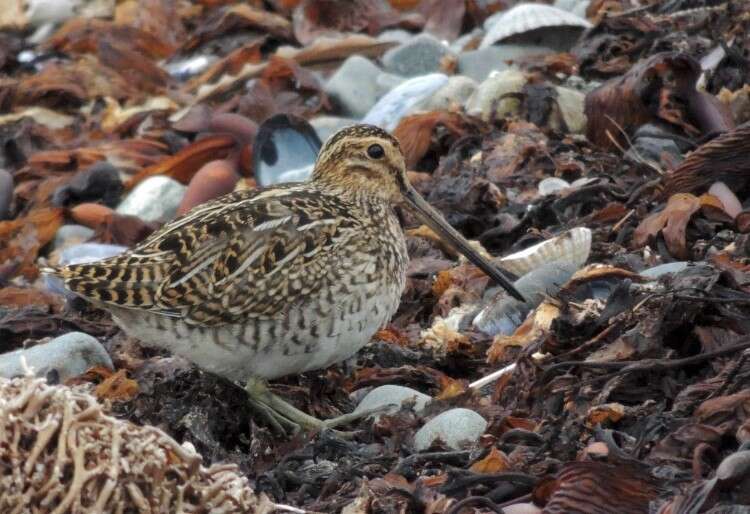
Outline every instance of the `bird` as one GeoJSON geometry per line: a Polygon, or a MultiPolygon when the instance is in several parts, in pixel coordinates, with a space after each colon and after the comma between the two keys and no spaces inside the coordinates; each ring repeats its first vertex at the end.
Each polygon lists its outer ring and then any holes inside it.
{"type": "Polygon", "coordinates": [[[43,272],[60,277],[68,290],[108,312],[125,333],[147,345],[165,349],[184,357],[205,371],[245,384],[249,402],[268,417],[276,429],[324,429],[347,421],[347,416],[319,421],[270,391],[266,382],[281,377],[324,368],[352,357],[396,313],[405,284],[408,256],[404,233],[394,207],[406,206],[440,237],[520,301],[524,299],[497,267],[476,251],[409,183],[404,157],[397,139],[379,127],[359,124],[345,128],[332,135],[321,148],[309,181],[281,184],[265,189],[236,191],[200,205],[161,227],[138,245],[117,256],[89,263],[44,268],[43,272]]]}

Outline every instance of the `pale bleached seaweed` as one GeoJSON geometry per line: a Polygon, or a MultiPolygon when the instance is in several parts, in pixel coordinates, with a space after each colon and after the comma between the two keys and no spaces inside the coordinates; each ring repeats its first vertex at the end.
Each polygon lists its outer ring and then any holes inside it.
{"type": "Polygon", "coordinates": [[[235,465],[214,465],[207,468],[201,465],[201,456],[180,444],[157,428],[137,425],[107,415],[103,406],[81,387],[50,386],[42,379],[25,377],[13,379],[0,379],[0,512],[5,514],[124,513],[269,513],[275,507],[264,495],[256,495],[235,465]]]}

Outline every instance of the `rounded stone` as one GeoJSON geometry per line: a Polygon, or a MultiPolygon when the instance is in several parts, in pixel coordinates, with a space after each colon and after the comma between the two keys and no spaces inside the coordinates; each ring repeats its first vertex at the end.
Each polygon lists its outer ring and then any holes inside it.
{"type": "Polygon", "coordinates": [[[463,408],[456,408],[444,412],[429,421],[421,428],[417,432],[414,437],[414,446],[417,451],[426,451],[438,437],[449,447],[453,449],[458,449],[475,443],[484,432],[487,426],[487,421],[479,414],[471,410],[463,408]]]}
{"type": "Polygon", "coordinates": [[[186,191],[187,187],[169,177],[159,175],[147,178],[136,186],[119,205],[116,210],[120,214],[137,216],[145,222],[165,222],[170,220],[174,217],[186,191]]]}
{"type": "Polygon", "coordinates": [[[92,367],[97,366],[106,366],[112,370],[113,366],[110,356],[96,338],[81,332],[72,332],[53,339],[46,343],[0,355],[0,376],[7,378],[21,376],[27,373],[21,359],[25,360],[26,367],[33,369],[36,376],[53,378],[59,382],[63,382],[69,378],[80,375],[92,367]]]}
{"type": "Polygon", "coordinates": [[[467,101],[466,108],[468,114],[479,116],[484,120],[488,120],[493,117],[501,118],[510,115],[517,115],[520,111],[520,101],[516,98],[503,96],[510,94],[520,93],[527,82],[526,76],[520,71],[516,69],[508,69],[500,72],[492,72],[486,80],[481,83],[476,91],[467,101]]]}
{"type": "Polygon", "coordinates": [[[538,187],[538,191],[540,195],[544,196],[556,193],[565,189],[571,187],[571,184],[564,180],[557,177],[547,177],[539,182],[538,187]]]}
{"type": "Polygon", "coordinates": [[[85,226],[76,224],[68,224],[60,227],[55,234],[54,242],[53,245],[55,250],[62,250],[71,246],[83,243],[89,240],[94,235],[95,231],[85,226]]]}
{"type": "Polygon", "coordinates": [[[404,402],[413,401],[415,412],[419,413],[431,399],[430,396],[410,388],[396,385],[384,385],[371,390],[359,403],[354,412],[357,413],[374,409],[383,408],[387,409],[369,416],[378,419],[384,414],[389,414],[398,411],[404,402]]]}
{"type": "Polygon", "coordinates": [[[449,52],[448,48],[432,35],[426,34],[421,34],[391,49],[383,55],[382,62],[386,70],[406,77],[414,77],[438,71],[443,57],[449,52]]]}
{"type": "Polygon", "coordinates": [[[331,136],[340,130],[349,126],[356,124],[357,120],[351,118],[331,116],[319,116],[310,120],[310,124],[315,130],[320,140],[324,142],[331,136]]]}
{"type": "Polygon", "coordinates": [[[448,82],[431,96],[414,108],[427,111],[440,110],[447,110],[453,105],[457,105],[462,106],[466,101],[476,90],[478,86],[476,81],[468,77],[458,75],[449,77],[448,82]]]}
{"type": "Polygon", "coordinates": [[[376,102],[381,92],[376,82],[377,77],[381,74],[381,70],[375,63],[364,57],[352,54],[330,78],[327,82],[324,89],[342,113],[347,116],[363,117],[376,102]]]}
{"type": "Polygon", "coordinates": [[[410,112],[413,107],[433,94],[448,82],[448,77],[440,72],[409,79],[387,93],[375,104],[361,122],[376,125],[389,131],[395,129],[401,119],[410,112]]]}

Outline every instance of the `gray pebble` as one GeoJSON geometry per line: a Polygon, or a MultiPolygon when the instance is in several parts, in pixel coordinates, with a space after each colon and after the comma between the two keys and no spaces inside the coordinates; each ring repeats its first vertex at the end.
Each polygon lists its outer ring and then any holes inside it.
{"type": "Polygon", "coordinates": [[[405,82],[409,80],[409,79],[402,76],[386,72],[382,72],[376,79],[377,86],[381,92],[381,96],[386,93],[387,93],[405,82]]]}
{"type": "Polygon", "coordinates": [[[74,224],[68,224],[60,227],[56,232],[53,245],[55,250],[62,250],[69,247],[86,242],[94,235],[95,231],[85,226],[74,224]]]}
{"type": "Polygon", "coordinates": [[[449,447],[453,449],[460,449],[466,445],[474,444],[484,432],[487,426],[487,421],[479,414],[471,410],[463,408],[456,408],[444,412],[429,421],[417,431],[414,437],[414,446],[417,451],[424,451],[428,449],[435,439],[439,438],[449,447]]]}
{"type": "Polygon", "coordinates": [[[656,279],[666,274],[677,273],[686,269],[690,264],[690,262],[684,261],[677,261],[658,265],[644,270],[639,273],[642,276],[649,278],[656,279]]]}
{"type": "Polygon", "coordinates": [[[101,344],[93,337],[87,334],[79,332],[72,332],[53,339],[49,342],[32,347],[11,352],[0,355],[0,376],[7,378],[25,375],[21,359],[23,357],[28,367],[32,368],[36,376],[54,378],[60,382],[79,375],[95,366],[105,366],[112,369],[113,365],[111,359],[101,344]]]}
{"type": "Polygon", "coordinates": [[[0,169],[0,220],[7,219],[9,216],[13,199],[14,183],[12,175],[7,171],[3,169],[0,169]]]}
{"type": "Polygon", "coordinates": [[[428,34],[421,34],[391,49],[383,55],[382,60],[385,69],[393,73],[407,77],[413,77],[439,71],[441,59],[449,52],[448,48],[435,37],[428,34]]]}
{"type": "Polygon", "coordinates": [[[519,70],[511,68],[506,70],[492,73],[481,83],[476,91],[467,101],[466,108],[468,114],[479,116],[486,121],[494,116],[498,118],[518,114],[520,110],[520,101],[516,98],[504,96],[510,93],[520,93],[527,82],[526,76],[519,70]]]}
{"type": "Polygon", "coordinates": [[[414,37],[414,34],[402,29],[390,29],[382,32],[377,36],[376,40],[383,42],[387,42],[406,43],[414,37]]]}
{"type": "Polygon", "coordinates": [[[324,87],[325,91],[345,116],[363,117],[379,98],[380,90],[376,83],[376,78],[381,72],[380,68],[367,58],[357,55],[351,55],[330,78],[324,87]]]}
{"type": "Polygon", "coordinates": [[[413,107],[436,92],[448,82],[448,77],[440,72],[417,77],[407,80],[383,96],[372,108],[361,122],[375,125],[390,131],[394,130],[401,119],[411,111],[413,107]]]}
{"type": "Polygon", "coordinates": [[[486,79],[492,71],[498,70],[506,70],[509,66],[504,62],[505,54],[502,49],[495,47],[489,47],[484,49],[467,51],[459,54],[457,62],[457,72],[480,82],[486,79]]]}
{"type": "Polygon", "coordinates": [[[371,415],[371,416],[378,420],[383,414],[397,412],[400,408],[402,403],[409,401],[414,401],[414,410],[419,413],[431,399],[430,396],[410,388],[396,385],[384,385],[371,390],[359,403],[354,412],[357,413],[391,405],[387,410],[371,415]]]}
{"type": "Polygon", "coordinates": [[[172,178],[164,176],[154,176],[146,179],[137,185],[119,205],[116,210],[120,214],[136,216],[146,222],[165,222],[171,220],[175,215],[187,188],[172,178]]]}
{"type": "Polygon", "coordinates": [[[453,105],[457,105],[462,106],[466,101],[476,90],[478,86],[477,82],[470,78],[458,75],[450,77],[445,85],[429,97],[415,106],[414,110],[422,110],[426,111],[441,110],[447,110],[453,105]]]}
{"type": "Polygon", "coordinates": [[[325,142],[328,138],[339,130],[357,123],[357,120],[350,118],[331,116],[319,116],[310,120],[310,125],[313,127],[321,141],[325,142]]]}

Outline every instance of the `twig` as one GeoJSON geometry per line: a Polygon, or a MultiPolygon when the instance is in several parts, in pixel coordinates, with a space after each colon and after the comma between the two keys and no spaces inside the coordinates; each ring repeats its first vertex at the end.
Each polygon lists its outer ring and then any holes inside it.
{"type": "Polygon", "coordinates": [[[492,500],[484,496],[470,496],[454,504],[445,514],[459,514],[460,510],[466,507],[473,506],[479,506],[489,508],[494,512],[499,514],[503,514],[504,510],[496,505],[492,500]]]}
{"type": "Polygon", "coordinates": [[[554,364],[545,369],[540,378],[545,379],[547,375],[558,368],[573,367],[580,367],[592,369],[617,370],[615,373],[604,375],[587,380],[586,384],[604,379],[608,379],[618,374],[634,372],[662,371],[680,368],[733,353],[750,348],[750,337],[745,337],[746,341],[727,346],[714,351],[680,359],[669,360],[663,359],[645,359],[638,361],[600,362],[570,361],[554,364]]]}
{"type": "Polygon", "coordinates": [[[404,474],[407,468],[422,462],[433,460],[441,462],[468,459],[471,455],[471,451],[465,450],[460,451],[432,452],[425,453],[413,454],[401,460],[394,469],[392,473],[400,474],[404,474]]]}
{"type": "Polygon", "coordinates": [[[516,363],[512,363],[492,373],[473,382],[469,384],[469,389],[481,389],[482,387],[495,381],[502,377],[504,375],[510,373],[514,371],[516,367],[516,363]]]}

